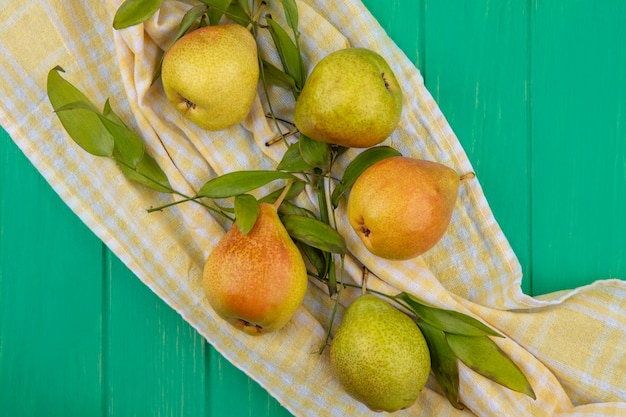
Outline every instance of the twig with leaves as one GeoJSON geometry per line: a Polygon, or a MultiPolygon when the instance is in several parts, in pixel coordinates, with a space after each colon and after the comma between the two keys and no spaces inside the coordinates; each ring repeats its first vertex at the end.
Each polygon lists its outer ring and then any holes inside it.
{"type": "MultiPolygon", "coordinates": [[[[63,126],[71,138],[87,152],[95,156],[113,158],[128,179],[159,192],[176,195],[180,198],[168,204],[147,210],[152,212],[185,202],[197,203],[216,214],[236,222],[242,233],[246,233],[253,227],[261,202],[274,202],[281,195],[280,213],[282,222],[310,265],[309,276],[324,284],[335,301],[324,349],[330,338],[332,325],[343,288],[354,286],[343,281],[343,261],[347,251],[344,239],[337,231],[335,213],[341,199],[363,171],[376,162],[401,153],[389,146],[377,146],[363,151],[348,164],[340,179],[333,178],[331,172],[336,161],[344,154],[345,148],[315,141],[293,130],[281,133],[279,122],[286,122],[273,113],[271,102],[267,102],[268,116],[274,120],[280,133],[274,142],[287,146],[282,158],[275,170],[245,170],[228,173],[209,180],[192,197],[172,188],[165,173],[154,159],[146,153],[141,138],[131,130],[113,110],[108,100],[101,111],[77,88],[61,76],[62,68],[56,67],[49,71],[47,86],[48,97],[63,126]],[[318,199],[317,213],[306,209],[292,202],[306,187],[313,189],[318,199]],[[250,192],[277,181],[289,182],[289,191],[282,187],[257,200],[250,192]],[[221,207],[215,200],[233,198],[233,207],[221,207]],[[296,136],[296,140],[291,143],[287,140],[296,136]]],[[[475,319],[459,312],[431,307],[406,292],[391,295],[364,288],[397,304],[398,308],[413,316],[426,338],[431,354],[432,370],[450,403],[457,408],[462,408],[459,396],[459,360],[474,370],[501,385],[535,398],[532,388],[522,371],[498,346],[490,337],[503,338],[501,334],[475,319]]],[[[281,69],[259,57],[261,79],[265,92],[272,85],[288,90],[297,98],[305,83],[307,75],[299,45],[298,12],[295,0],[280,0],[288,29],[283,28],[270,14],[264,14],[265,2],[242,0],[203,0],[191,7],[182,18],[172,43],[197,27],[219,24],[225,18],[247,27],[256,38],[262,29],[269,32],[282,65],[281,69]]],[[[143,23],[160,9],[162,0],[126,0],[118,9],[112,26],[117,30],[143,23]]],[[[153,82],[160,78],[160,63],[153,77],[153,82]]]]}

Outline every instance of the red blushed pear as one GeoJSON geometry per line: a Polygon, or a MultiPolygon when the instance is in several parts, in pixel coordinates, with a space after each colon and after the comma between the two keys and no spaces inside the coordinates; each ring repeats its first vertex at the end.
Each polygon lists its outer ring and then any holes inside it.
{"type": "Polygon", "coordinates": [[[354,184],[350,192],[347,208],[347,213],[350,224],[368,250],[372,253],[386,259],[404,260],[416,257],[431,249],[445,234],[449,225],[457,197],[461,177],[452,169],[440,163],[400,156],[385,159],[374,164],[363,172],[354,184]]]}
{"type": "Polygon", "coordinates": [[[205,264],[203,274],[203,284],[206,297],[216,313],[237,328],[251,335],[259,335],[279,330],[289,321],[301,304],[305,295],[308,279],[305,264],[301,254],[279,219],[276,205],[262,203],[260,207],[260,213],[252,229],[244,236],[235,223],[211,252],[205,264]]]}

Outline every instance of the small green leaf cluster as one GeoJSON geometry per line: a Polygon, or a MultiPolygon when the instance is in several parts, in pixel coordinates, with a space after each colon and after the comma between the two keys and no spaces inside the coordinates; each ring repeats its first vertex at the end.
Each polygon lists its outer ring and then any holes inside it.
{"type": "MultiPolygon", "coordinates": [[[[227,15],[232,19],[246,25],[251,22],[250,17],[250,8],[247,0],[201,0],[202,5],[192,7],[187,15],[182,20],[181,28],[185,26],[189,27],[188,23],[193,15],[200,17],[197,10],[202,10],[206,11],[209,24],[217,25],[223,16],[227,15]]],[[[113,20],[113,28],[118,30],[137,25],[144,22],[154,15],[161,7],[163,0],[125,0],[117,10],[113,20]]]]}
{"type": "Polygon", "coordinates": [[[58,66],[49,71],[47,82],[47,93],[53,108],[65,129],[75,142],[91,155],[113,158],[128,178],[154,190],[167,193],[173,192],[166,175],[153,158],[145,152],[143,142],[123,121],[113,110],[107,100],[101,113],[84,94],[61,76],[62,68],[58,66]]]}
{"type": "Polygon", "coordinates": [[[125,0],[118,9],[113,20],[113,27],[117,30],[137,25],[148,19],[159,10],[162,4],[162,0],[125,0]]]}
{"type": "MultiPolygon", "coordinates": [[[[53,108],[67,133],[85,151],[95,156],[113,158],[128,179],[159,192],[174,194],[182,198],[169,204],[147,210],[152,212],[187,201],[198,203],[215,213],[234,221],[243,234],[248,233],[255,224],[261,203],[278,204],[282,223],[308,262],[309,275],[325,284],[330,296],[336,296],[336,303],[331,315],[332,322],[338,307],[341,289],[350,285],[343,282],[343,260],[347,250],[344,238],[337,232],[335,212],[342,198],[363,171],[380,160],[401,154],[389,146],[376,146],[363,151],[348,163],[340,179],[331,174],[336,161],[345,153],[346,148],[316,141],[301,134],[291,144],[287,139],[298,130],[280,134],[278,141],[286,145],[283,157],[274,170],[245,170],[228,173],[209,180],[191,197],[172,188],[165,173],[154,159],[146,153],[141,138],[134,133],[113,110],[107,99],[102,112],[77,88],[61,76],[62,68],[56,66],[48,74],[47,93],[53,108]],[[299,206],[293,201],[309,186],[317,196],[317,213],[299,206]],[[276,182],[284,183],[265,196],[256,198],[257,191],[276,182]],[[232,199],[232,206],[224,206],[224,199],[232,199]]],[[[535,397],[527,379],[517,366],[489,337],[503,337],[477,320],[458,312],[428,306],[406,292],[394,296],[382,294],[398,303],[413,314],[427,341],[431,354],[432,370],[450,402],[461,409],[458,392],[459,383],[458,360],[477,372],[510,389],[535,397]]],[[[270,15],[263,16],[265,24],[259,23],[265,2],[251,7],[248,0],[202,0],[184,15],[171,45],[191,30],[202,26],[218,24],[225,17],[249,28],[255,37],[259,30],[268,30],[280,59],[281,69],[259,57],[261,80],[265,89],[272,85],[288,90],[297,98],[306,82],[306,71],[299,46],[298,12],[295,0],[280,0],[288,28],[284,28],[270,15]]],[[[160,9],[162,0],[125,0],[117,11],[112,24],[115,29],[123,29],[144,22],[160,9]]],[[[280,132],[280,126],[268,99],[269,114],[280,132]]],[[[159,65],[152,81],[161,77],[159,65]]],[[[330,324],[326,340],[330,339],[330,324]]]]}
{"type": "Polygon", "coordinates": [[[501,385],[535,399],[535,394],[528,380],[520,369],[500,348],[490,337],[505,337],[472,317],[456,311],[441,309],[424,304],[408,293],[403,292],[393,297],[416,315],[418,324],[427,342],[431,356],[431,368],[446,396],[452,405],[459,409],[463,408],[459,399],[459,377],[458,362],[460,361],[478,373],[501,385]]]}

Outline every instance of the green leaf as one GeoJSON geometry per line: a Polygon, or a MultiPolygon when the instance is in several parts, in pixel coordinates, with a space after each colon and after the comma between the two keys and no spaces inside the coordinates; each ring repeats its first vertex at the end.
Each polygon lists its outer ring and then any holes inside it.
{"type": "Polygon", "coordinates": [[[170,185],[166,175],[154,159],[148,154],[144,154],[144,155],[140,162],[134,168],[125,164],[122,160],[116,160],[124,175],[129,179],[159,192],[170,193],[173,191],[170,185]]]}
{"type": "Polygon", "coordinates": [[[237,3],[232,2],[226,13],[229,18],[235,22],[245,27],[252,23],[252,19],[250,15],[249,7],[243,8],[240,3],[243,3],[238,1],[237,3]]]}
{"type": "Polygon", "coordinates": [[[113,111],[107,98],[104,110],[102,114],[90,103],[82,101],[73,102],[65,105],[58,109],[57,112],[63,112],[81,109],[91,111],[97,114],[105,128],[114,137],[114,147],[112,156],[116,159],[122,160],[126,163],[135,167],[144,155],[144,149],[142,140],[129,129],[121,119],[113,111]]]}
{"type": "Polygon", "coordinates": [[[296,39],[296,44],[300,34],[298,27],[299,23],[298,21],[299,19],[297,6],[295,0],[280,0],[282,4],[286,20],[288,24],[292,30],[294,34],[294,38],[296,39]]]}
{"type": "Polygon", "coordinates": [[[304,159],[300,151],[300,146],[297,144],[291,144],[287,149],[280,162],[277,167],[278,170],[296,172],[302,172],[310,170],[312,168],[304,159]]]}
{"type": "Polygon", "coordinates": [[[236,4],[248,15],[250,15],[250,9],[249,0],[237,0],[237,2],[236,4]]]}
{"type": "Polygon", "coordinates": [[[344,172],[343,177],[339,184],[334,188],[331,198],[331,205],[336,208],[342,195],[350,188],[361,174],[365,170],[375,163],[387,158],[395,156],[401,156],[400,152],[388,146],[378,146],[376,147],[370,148],[362,152],[358,155],[349,163],[344,172]]]}
{"type": "Polygon", "coordinates": [[[266,19],[268,23],[268,29],[275,45],[285,72],[294,79],[298,91],[300,91],[304,84],[304,72],[302,60],[299,49],[292,39],[291,39],[286,31],[275,21],[269,15],[266,19]]]}
{"type": "Polygon", "coordinates": [[[115,113],[110,104],[110,100],[107,99],[104,106],[103,112],[101,116],[101,120],[109,132],[113,135],[115,143],[113,157],[117,159],[122,159],[129,164],[135,167],[143,157],[144,153],[144,146],[141,138],[131,131],[121,118],[115,113]]]}
{"type": "Polygon", "coordinates": [[[284,215],[282,219],[283,224],[292,238],[296,240],[323,251],[342,254],[346,252],[346,247],[344,239],[338,232],[328,225],[318,220],[306,216],[294,215],[284,215]]]}
{"type": "Polygon", "coordinates": [[[205,5],[196,5],[188,10],[183,17],[180,24],[177,32],[168,49],[179,39],[187,33],[192,26],[203,14],[207,12],[208,7],[205,5]]]}
{"type": "Polygon", "coordinates": [[[316,141],[300,133],[299,143],[299,149],[302,159],[310,166],[325,169],[330,165],[331,147],[328,143],[316,141]]]}
{"type": "Polygon", "coordinates": [[[301,75],[301,82],[298,86],[296,93],[300,91],[304,84],[307,76],[302,59],[299,46],[300,31],[299,30],[299,17],[297,5],[295,0],[281,0],[286,21],[293,33],[294,45],[298,51],[299,63],[299,67],[301,75]]]}
{"type": "Polygon", "coordinates": [[[428,345],[431,359],[431,368],[444,393],[449,401],[455,408],[459,409],[463,408],[459,401],[459,375],[457,358],[449,346],[444,332],[422,321],[418,321],[418,325],[424,336],[428,345]]]}
{"type": "Polygon", "coordinates": [[[236,223],[241,233],[245,235],[251,230],[256,222],[260,210],[259,207],[259,203],[254,196],[247,194],[243,194],[235,197],[234,204],[234,208],[236,223]]]}
{"type": "Polygon", "coordinates": [[[315,269],[316,274],[321,277],[325,274],[328,267],[327,263],[328,261],[326,257],[324,252],[316,248],[309,246],[302,242],[296,241],[297,246],[309,262],[315,269]]]}
{"type": "MultiPolygon", "coordinates": [[[[294,181],[291,186],[284,198],[283,204],[286,204],[288,199],[289,200],[296,198],[304,189],[306,185],[303,181],[294,181]]],[[[259,203],[266,203],[273,204],[278,198],[282,193],[285,187],[282,187],[259,199],[259,203]]]]}
{"type": "Polygon", "coordinates": [[[124,174],[129,180],[134,181],[157,191],[169,193],[173,191],[170,185],[166,175],[153,158],[144,153],[143,143],[140,138],[133,133],[111,107],[108,99],[101,114],[84,94],[60,76],[58,72],[64,70],[59,67],[54,67],[48,74],[47,90],[50,101],[64,127],[72,139],[86,151],[97,156],[113,157],[124,174]]]}
{"type": "Polygon", "coordinates": [[[199,191],[199,196],[210,198],[225,198],[243,194],[258,188],[278,179],[296,179],[293,175],[285,172],[269,170],[247,170],[245,171],[237,171],[219,176],[207,182],[199,191]]]}
{"type": "Polygon", "coordinates": [[[103,115],[101,115],[101,121],[109,132],[113,135],[115,144],[114,148],[113,157],[117,160],[121,160],[134,167],[141,161],[144,155],[144,148],[142,140],[127,127],[116,123],[103,115]]]}
{"type": "Polygon", "coordinates": [[[310,210],[299,206],[288,201],[283,201],[279,209],[281,215],[295,215],[307,217],[314,219],[317,219],[316,215],[310,210]]]}
{"type": "Polygon", "coordinates": [[[113,21],[113,27],[118,30],[121,29],[136,25],[145,21],[151,17],[160,7],[162,3],[162,0],[125,0],[116,12],[113,21]]]}
{"type": "Polygon", "coordinates": [[[108,119],[120,125],[126,126],[126,125],[122,119],[114,112],[110,104],[110,99],[106,99],[102,114],[103,115],[108,119]]]}
{"type": "Polygon", "coordinates": [[[458,358],[469,367],[475,371],[497,383],[515,391],[522,393],[536,400],[535,393],[526,377],[517,365],[488,337],[475,337],[456,334],[447,334],[446,339],[451,349],[458,358]]]}
{"type": "Polygon", "coordinates": [[[181,20],[178,31],[169,46],[165,50],[162,55],[152,80],[152,85],[161,75],[161,73],[163,58],[172,45],[187,33],[187,32],[197,20],[207,12],[208,7],[205,5],[198,5],[189,9],[185,14],[181,20]]]}
{"type": "Polygon", "coordinates": [[[74,110],[86,110],[94,112],[99,114],[98,109],[89,101],[79,100],[74,102],[68,103],[54,110],[58,113],[74,110]]]}
{"type": "Polygon", "coordinates": [[[222,17],[228,9],[231,4],[232,0],[203,0],[201,1],[209,7],[208,14],[210,25],[217,25],[222,17]]]}
{"type": "Polygon", "coordinates": [[[489,335],[503,337],[502,335],[472,317],[456,311],[437,308],[422,303],[408,293],[402,292],[396,297],[406,302],[411,309],[420,319],[434,327],[447,333],[451,333],[469,336],[485,336],[489,335]]]}
{"type": "Polygon", "coordinates": [[[266,83],[280,87],[289,90],[296,91],[296,87],[295,80],[289,75],[277,67],[270,63],[265,60],[262,60],[263,72],[263,78],[266,83]]]}
{"type": "Polygon", "coordinates": [[[47,94],[51,104],[64,128],[72,139],[87,152],[93,155],[111,157],[114,149],[114,138],[105,127],[98,116],[96,108],[84,94],[59,74],[63,69],[57,66],[49,71],[47,79],[47,94]]]}

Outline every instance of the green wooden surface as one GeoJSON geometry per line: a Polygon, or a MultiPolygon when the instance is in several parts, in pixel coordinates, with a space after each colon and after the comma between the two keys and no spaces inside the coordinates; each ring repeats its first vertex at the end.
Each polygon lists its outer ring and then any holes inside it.
{"type": "MultiPolygon", "coordinates": [[[[427,85],[469,155],[495,215],[518,256],[524,271],[523,290],[534,295],[570,288],[608,277],[626,279],[626,67],[626,3],[620,0],[588,1],[393,0],[364,0],[365,4],[422,72],[427,85]]],[[[125,268],[60,200],[5,133],[0,133],[0,406],[1,416],[286,416],[291,415],[255,383],[217,354],[197,333],[125,268]]]]}

